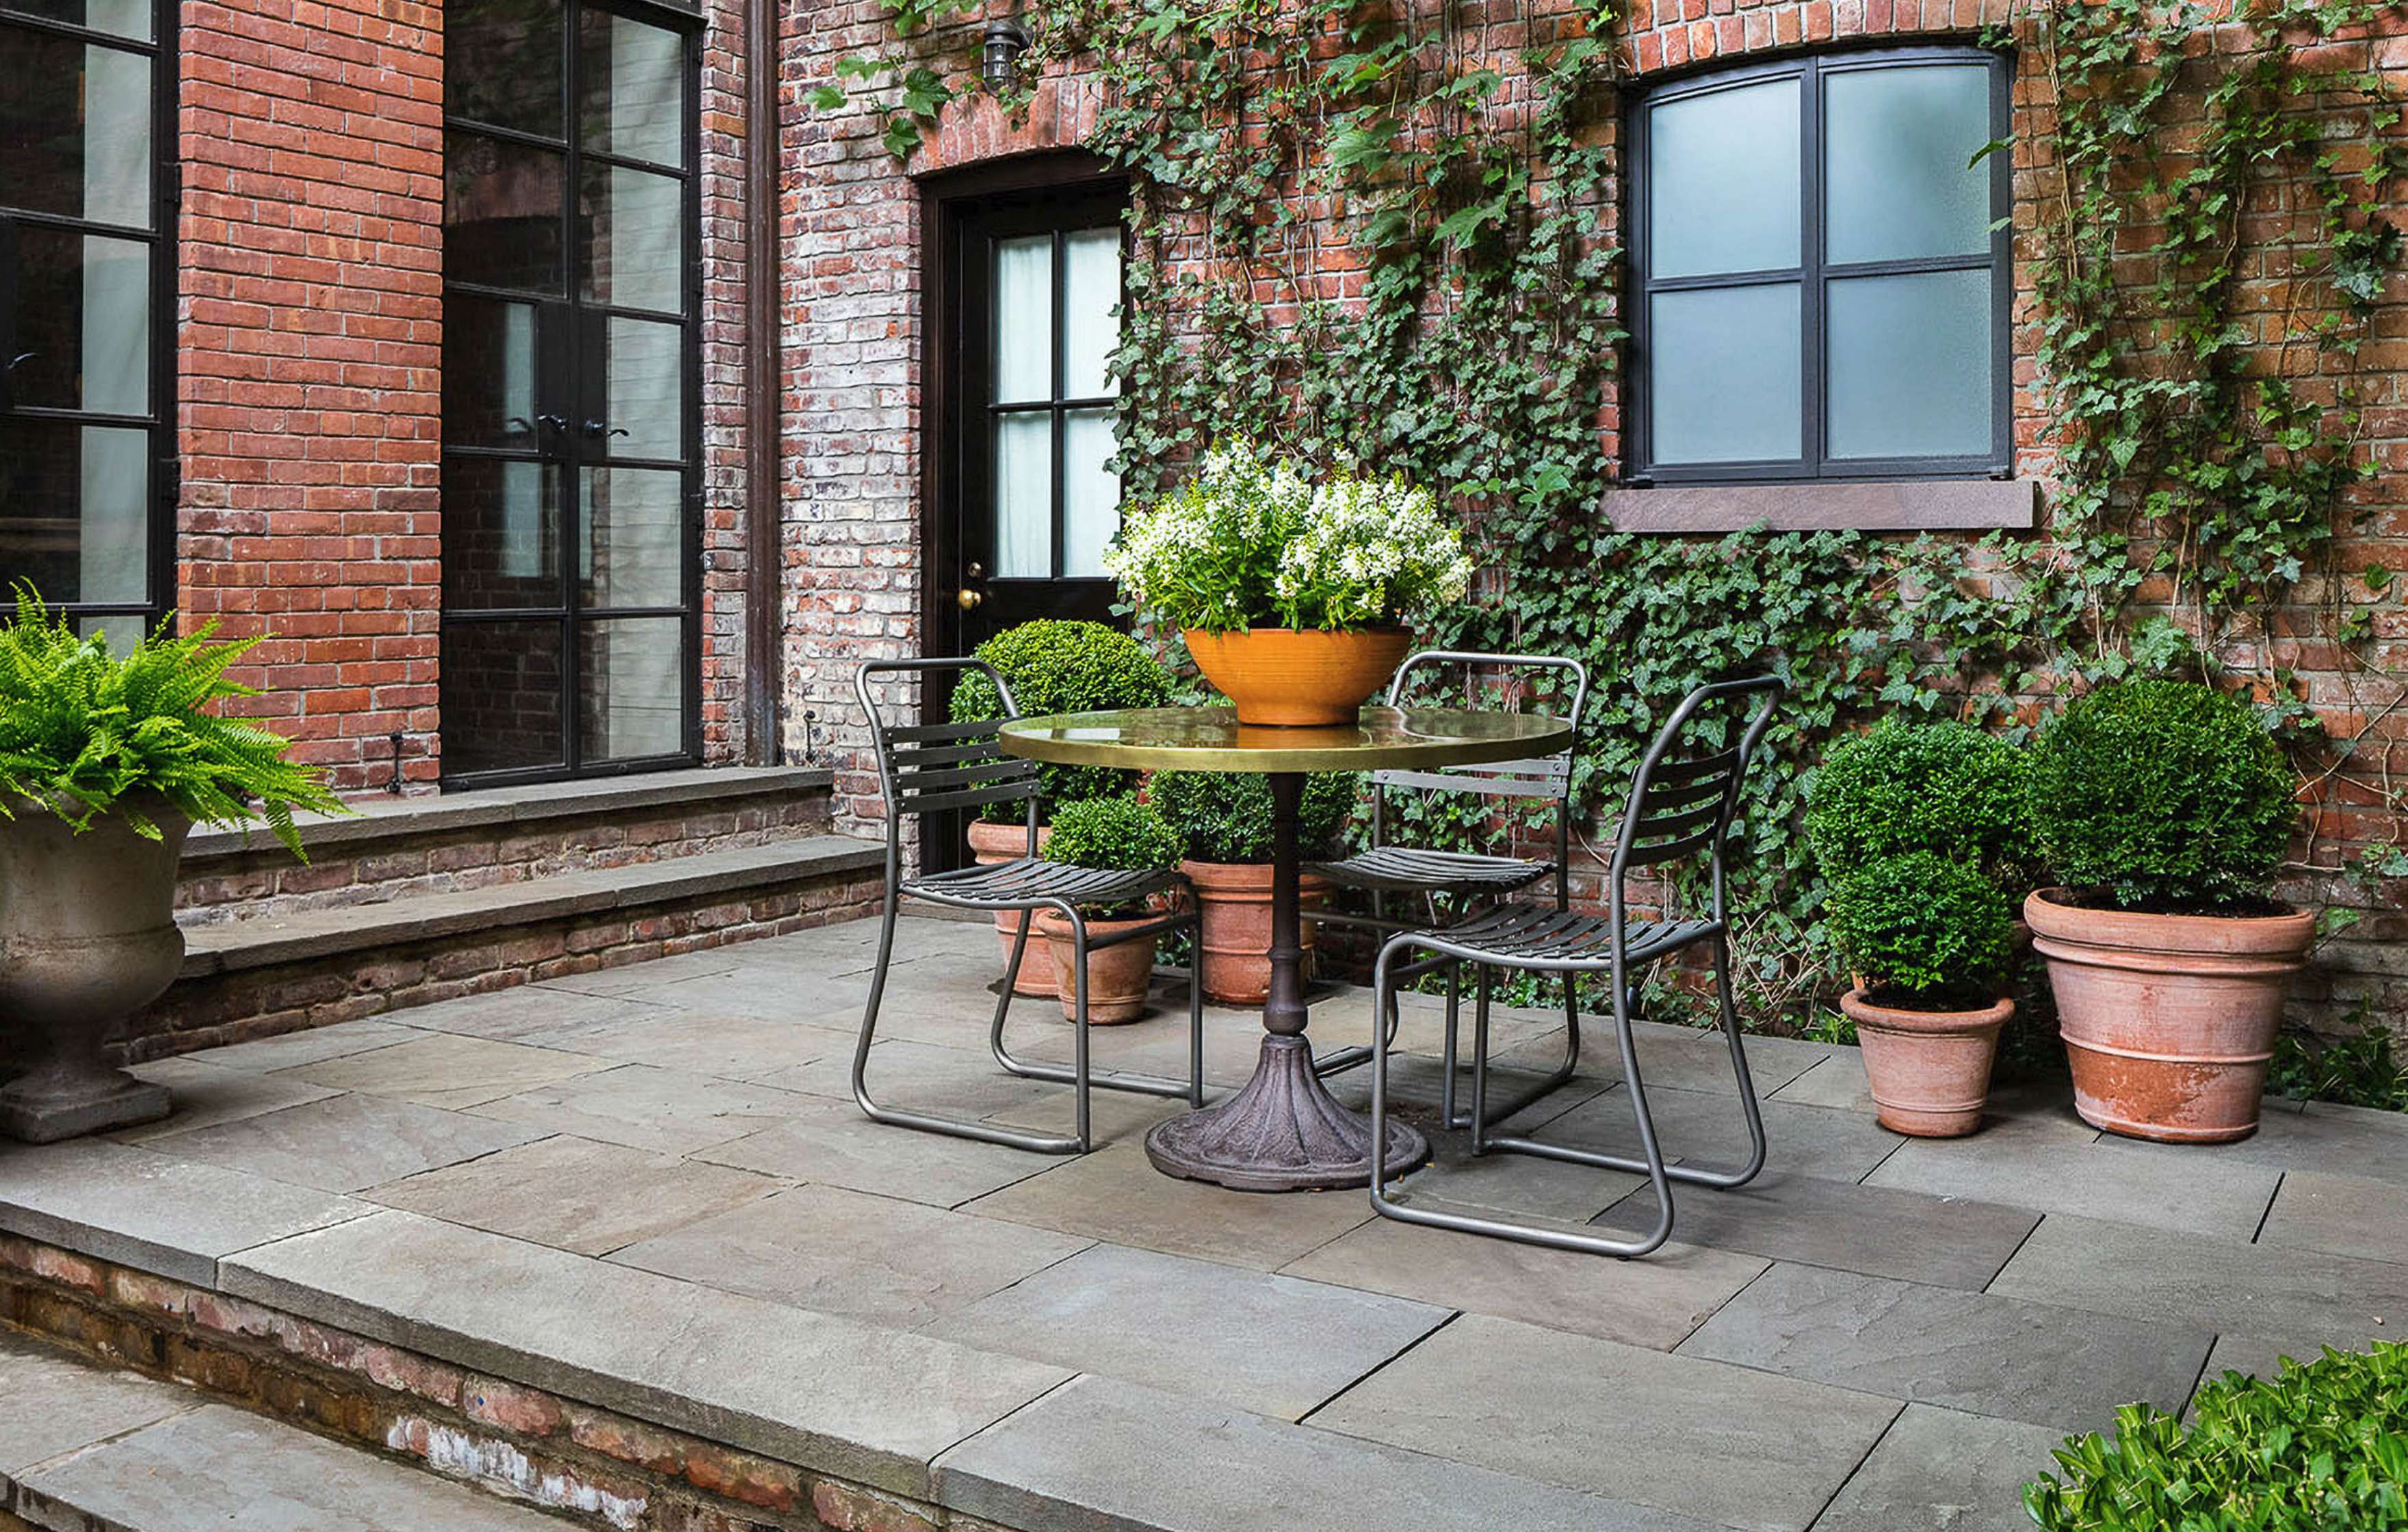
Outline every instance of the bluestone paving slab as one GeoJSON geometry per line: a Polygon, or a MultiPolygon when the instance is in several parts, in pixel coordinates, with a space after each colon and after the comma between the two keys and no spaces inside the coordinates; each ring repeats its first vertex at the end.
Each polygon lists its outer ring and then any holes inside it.
{"type": "Polygon", "coordinates": [[[1898,1401],[1718,1363],[1478,1315],[1465,1315],[1310,1417],[1310,1424],[1573,1488],[1768,1532],[1793,1532],[1809,1525],[1900,1410],[1898,1401]]]}
{"type": "Polygon", "coordinates": [[[475,1114],[658,1153],[684,1153],[728,1142],[821,1104],[809,1098],[762,1085],[637,1064],[624,1064],[531,1089],[475,1107],[475,1114]]]}
{"type": "Polygon", "coordinates": [[[797,1095],[774,1126],[694,1153],[692,1157],[788,1179],[826,1184],[951,1208],[1045,1171],[1057,1160],[1001,1146],[871,1122],[853,1102],[797,1095]]]}
{"type": "Polygon", "coordinates": [[[208,1063],[190,1057],[172,1057],[129,1067],[129,1072],[145,1081],[169,1088],[173,1108],[169,1117],[110,1134],[117,1141],[132,1143],[243,1118],[330,1096],[337,1091],[300,1081],[208,1063]]]}
{"type": "MultiPolygon", "coordinates": [[[[1847,1181],[1857,1181],[1899,1148],[1903,1140],[1868,1118],[1844,1110],[1766,1101],[1759,1103],[1767,1137],[1768,1168],[1847,1181]]],[[[1747,1162],[1750,1146],[1741,1101],[1729,1095],[1650,1085],[1646,1096],[1660,1149],[1688,1167],[1734,1169],[1747,1162]]],[[[1634,1158],[1641,1154],[1632,1103],[1626,1088],[1618,1085],[1540,1126],[1532,1136],[1541,1140],[1634,1158]]]]}
{"type": "Polygon", "coordinates": [[[2149,1319],[2168,1315],[2221,1332],[2286,1338],[2298,1344],[2361,1348],[2371,1339],[2392,1338],[2408,1310],[2408,1266],[2055,1214],[2046,1217],[1988,1288],[1992,1293],[2149,1319]]]}
{"type": "Polygon", "coordinates": [[[1246,1193],[1164,1176],[1152,1166],[1139,1143],[1120,1143],[1064,1163],[968,1205],[967,1211],[1096,1238],[1268,1270],[1278,1268],[1369,1220],[1373,1215],[1362,1191],[1273,1194],[1246,1193]]]}
{"type": "Polygon", "coordinates": [[[2178,1410],[2215,1338],[2170,1315],[2156,1323],[1805,1266],[1776,1265],[1681,1344],[1680,1354],[1701,1356],[1889,1396],[2071,1430],[2105,1428],[2120,1405],[2140,1400],[2178,1410]]]}
{"type": "Polygon", "coordinates": [[[36,1465],[197,1407],[200,1398],[189,1392],[125,1371],[108,1369],[0,1330],[0,1475],[15,1476],[36,1465]]]}
{"type": "Polygon", "coordinates": [[[544,1136],[537,1129],[377,1095],[349,1094],[150,1141],[161,1153],[325,1191],[357,1191],[482,1155],[544,1136]]]}
{"type": "Polygon", "coordinates": [[[595,995],[538,983],[462,997],[410,1009],[407,1024],[416,1028],[508,1041],[537,1033],[554,1032],[569,1026],[595,1026],[660,1012],[658,1007],[623,996],[595,995]]]}
{"type": "Polygon", "coordinates": [[[1870,1116],[1876,1110],[1862,1064],[1860,1050],[1842,1046],[1776,1091],[1763,1093],[1766,1100],[1846,1110],[1870,1116]]]}
{"type": "Polygon", "coordinates": [[[372,1212],[369,1205],[269,1179],[99,1138],[43,1146],[0,1145],[0,1229],[169,1278],[206,1286],[217,1282],[221,1257],[257,1245],[372,1212]]]}
{"type": "MultiPolygon", "coordinates": [[[[1642,1079],[1648,1086],[1736,1094],[1737,1084],[1725,1035],[1720,1031],[1641,1021],[1632,1024],[1642,1079]]],[[[1832,1054],[1834,1046],[1792,1038],[1748,1035],[1743,1043],[1753,1085],[1759,1097],[1771,1095],[1832,1054]]],[[[1620,1066],[1610,1018],[1583,1016],[1582,1073],[1608,1082],[1620,1080],[1620,1066]]],[[[1552,1068],[1560,1060],[1561,1043],[1551,1038],[1494,1052],[1491,1061],[1511,1067],[1540,1069],[1552,1068]]]]}
{"type": "Polygon", "coordinates": [[[1282,1268],[1289,1274],[1661,1350],[1670,1350],[1770,1265],[1762,1258],[1674,1241],[1644,1260],[1621,1262],[1377,1218],[1282,1268]]]}
{"type": "Polygon", "coordinates": [[[577,1026],[528,1035],[523,1040],[531,1045],[702,1075],[756,1081],[816,1060],[840,1055],[849,1062],[853,1041],[852,1032],[713,1011],[679,1010],[591,1026],[577,1026]]]}
{"type": "Polygon", "coordinates": [[[1435,1110],[1398,1110],[1398,1119],[1420,1128],[1433,1144],[1431,1161],[1392,1183],[1400,1201],[1513,1219],[1549,1221],[1571,1224],[1584,1224],[1645,1182],[1641,1176],[1521,1154],[1496,1153],[1474,1156],[1469,1151],[1468,1135],[1438,1127],[1435,1110]]]}
{"type": "Polygon", "coordinates": [[[829,1186],[804,1185],[619,1251],[613,1258],[626,1265],[778,1302],[902,1328],[923,1325],[1078,1253],[1090,1243],[1082,1238],[829,1186]]]}
{"type": "Polygon", "coordinates": [[[2218,1337],[2200,1378],[2200,1388],[2231,1371],[2270,1379],[2278,1376],[2285,1358],[2302,1364],[2315,1361],[2322,1354],[2322,1345],[2253,1335],[2227,1333],[2218,1337]]]}
{"type": "MultiPolygon", "coordinates": [[[[1013,1075],[1000,1067],[983,1046],[951,1046],[897,1038],[882,1038],[872,1045],[865,1077],[873,1097],[882,1104],[959,1117],[969,1117],[1051,1103],[1067,1114],[1070,1098],[1067,1087],[1013,1075]]],[[[853,1102],[851,1047],[813,1061],[752,1077],[775,1088],[853,1102]]],[[[1110,1093],[1096,1092],[1091,1099],[1098,1099],[1110,1093]]]]}
{"type": "Polygon", "coordinates": [[[2032,1524],[2021,1502],[2022,1485],[2054,1466],[2050,1453],[2062,1439],[2058,1433],[2043,1426],[1910,1404],[1813,1525],[1813,1532],[1905,1532],[1914,1528],[1940,1532],[2030,1532],[2032,1524]]]}
{"type": "MultiPolygon", "coordinates": [[[[1091,1096],[1089,1124],[1092,1141],[1098,1147],[1139,1140],[1158,1123],[1189,1110],[1183,1100],[1134,1093],[1096,1089],[1091,1096]]],[[[990,1112],[982,1122],[1040,1134],[1057,1135],[1071,1132],[1075,1122],[1073,1107],[1066,1087],[1052,1086],[1044,1098],[990,1112]]]]}
{"type": "Polygon", "coordinates": [[[539,1140],[370,1189],[363,1196],[376,1203],[588,1255],[604,1253],[763,1198],[786,1184],[773,1178],[563,1135],[539,1140]]]}
{"type": "Polygon", "coordinates": [[[1097,1244],[928,1325],[929,1334],[1142,1383],[1174,1382],[1181,1392],[1208,1396],[1265,1415],[1295,1420],[1446,1321],[1449,1310],[1337,1286],[1121,1246],[1097,1244]]]}
{"type": "Polygon", "coordinates": [[[559,1532],[577,1525],[277,1422],[221,1405],[208,1405],[19,1477],[25,1490],[83,1513],[97,1525],[147,1532],[559,1532]]]}
{"type": "MultiPolygon", "coordinates": [[[[1737,1189],[1674,1187],[1675,1238],[1713,1248],[1975,1291],[1986,1286],[2041,1219],[2027,1209],[1841,1181],[1772,1170],[1737,1189]]],[[[1605,1226],[1631,1231],[1652,1227],[1656,1208],[1652,1189],[1643,1186],[1598,1218],[1605,1226]]]]}
{"type": "Polygon", "coordinates": [[[935,1455],[1068,1379],[1067,1370],[905,1332],[791,1308],[398,1211],[383,1211],[346,1225],[253,1250],[222,1267],[227,1291],[319,1321],[667,1426],[907,1495],[927,1492],[926,1465],[935,1455]]]}
{"type": "Polygon", "coordinates": [[[1867,1178],[1868,1183],[2185,1232],[2249,1239],[2264,1218],[2280,1177],[2273,1168],[2205,1153],[2163,1154],[2115,1139],[2070,1143],[2045,1131],[2015,1132],[1995,1128],[1960,1139],[1919,1139],[1905,1144],[1867,1178]]]}
{"type": "Polygon", "coordinates": [[[2173,1158],[2262,1165],[2286,1171],[2314,1171],[2408,1184],[2408,1114],[2310,1101],[2299,1111],[2263,1110],[2258,1132],[2236,1143],[2214,1146],[2130,1144],[2138,1152],[2173,1158]]]}
{"type": "Polygon", "coordinates": [[[2408,1186],[2314,1171],[2287,1172],[2256,1240],[2261,1244],[2408,1263],[2408,1186]]]}
{"type": "Polygon", "coordinates": [[[610,1067],[608,1060],[469,1036],[433,1033],[381,1049],[342,1056],[280,1071],[276,1078],[297,1080],[334,1089],[360,1092],[456,1111],[530,1088],[610,1067]]]}
{"type": "Polygon", "coordinates": [[[425,1034],[406,1024],[374,1020],[361,1020],[294,1031],[209,1050],[190,1056],[209,1065],[265,1072],[287,1068],[395,1044],[425,1034]]]}
{"type": "Polygon", "coordinates": [[[869,986],[860,976],[807,975],[793,968],[742,962],[737,967],[629,992],[625,997],[654,1007],[746,1016],[761,1020],[840,1029],[858,1027],[869,986]]]}
{"type": "Polygon", "coordinates": [[[1707,1532],[1708,1523],[1254,1414],[1211,1400],[1084,1375],[943,1454],[935,1474],[938,1496],[956,1511],[1034,1532],[1707,1532]]]}

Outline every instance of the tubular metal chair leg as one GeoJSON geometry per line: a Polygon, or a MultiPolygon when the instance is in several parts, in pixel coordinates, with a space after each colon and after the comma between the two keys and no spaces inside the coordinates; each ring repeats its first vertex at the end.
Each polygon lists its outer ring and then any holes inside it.
{"type": "MultiPolygon", "coordinates": [[[[1190,982],[1190,1076],[1185,1081],[1129,1071],[1105,1070],[1093,1072],[1090,1082],[1099,1088],[1182,1099],[1198,1108],[1203,1104],[1201,995],[1199,983],[1190,982]]],[[[1076,1083],[1074,1071],[1062,1066],[1021,1059],[1007,1050],[1004,1041],[1006,1018],[1029,938],[1030,917],[1024,914],[990,1028],[990,1052],[1003,1069],[1018,1077],[1054,1083],[1076,1083]]],[[[1078,970],[1084,975],[1083,960],[1078,970]]]]}

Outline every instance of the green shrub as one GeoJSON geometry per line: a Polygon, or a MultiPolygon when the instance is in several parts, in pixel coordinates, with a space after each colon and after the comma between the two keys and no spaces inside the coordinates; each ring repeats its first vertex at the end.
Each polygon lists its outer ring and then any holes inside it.
{"type": "Polygon", "coordinates": [[[2353,1032],[2329,1037],[2286,1028],[2277,1036],[2265,1089],[2268,1095],[2397,1111],[2408,1111],[2408,1059],[2397,1053],[2390,1032],[2379,1024],[2361,1023],[2353,1032]]]}
{"type": "Polygon", "coordinates": [[[2132,680],[2103,687],[2074,702],[2043,731],[2034,750],[2027,789],[2030,814],[2042,854],[2059,881],[2083,896],[2111,900],[2117,907],[2170,912],[2243,909],[2263,900],[2297,819],[2296,780],[2266,727],[2249,704],[2203,685],[2168,680],[2132,680]]]}
{"type": "Polygon", "coordinates": [[[1833,745],[1808,784],[1804,825],[1810,844],[1826,877],[1835,880],[1880,859],[1923,851],[1978,866],[2009,892],[2021,893],[2034,880],[2035,861],[2025,794],[2025,752],[1995,737],[1958,722],[1912,723],[1891,714],[1870,731],[1833,745]]]}
{"type": "MultiPolygon", "coordinates": [[[[1059,805],[1053,819],[1053,833],[1039,854],[1046,860],[1085,867],[1120,870],[1165,870],[1176,867],[1181,858],[1181,839],[1153,806],[1129,796],[1072,801],[1059,805]]],[[[1097,905],[1082,907],[1088,915],[1107,917],[1135,913],[1134,909],[1097,905]]]]}
{"type": "Polygon", "coordinates": [[[1976,867],[1926,851],[1872,861],[1840,879],[1830,893],[1827,923],[1842,956],[1871,990],[1908,1003],[1938,1009],[1973,1009],[1991,1005],[2013,952],[2011,900],[1976,867]]]}
{"type": "Polygon", "coordinates": [[[2143,1404],[2120,1410],[2114,1434],[2074,1437],[2054,1453],[2059,1468],[2026,1487],[2025,1505],[2042,1532],[2325,1532],[2408,1528],[2408,1343],[2377,1342],[2368,1353],[2328,1352],[2306,1366],[2286,1360],[2272,1381],[2230,1372],[2200,1390],[2187,1430],[2177,1418],[2143,1404]]]}
{"type": "Polygon", "coordinates": [[[195,823],[232,826],[265,818],[289,850],[307,860],[291,818],[294,809],[345,812],[316,769],[286,760],[288,742],[271,731],[208,710],[224,699],[257,694],[224,675],[257,641],[214,642],[215,622],[179,637],[167,619],[122,660],[111,655],[105,637],[78,637],[64,613],[49,611],[30,587],[19,585],[14,621],[0,630],[0,815],[13,817],[12,797],[33,800],[82,831],[95,817],[116,811],[136,833],[158,839],[160,829],[124,798],[155,792],[195,823]]]}
{"type": "MultiPolygon", "coordinates": [[[[1173,679],[1169,671],[1134,638],[1101,623],[1041,619],[1007,629],[978,646],[973,654],[996,667],[1023,716],[1032,716],[1106,709],[1162,707],[1170,701],[1173,679]]],[[[1137,788],[1137,773],[1105,767],[1047,765],[1039,769],[1045,812],[1058,803],[1129,795],[1137,788]]],[[[995,687],[982,673],[965,674],[951,697],[950,717],[957,723],[996,717],[1002,709],[995,687]]],[[[989,807],[984,817],[1000,822],[1017,821],[1025,810],[1017,803],[989,807]]]]}
{"type": "MultiPolygon", "coordinates": [[[[1262,774],[1163,771],[1151,777],[1146,795],[1184,844],[1188,857],[1204,862],[1258,864],[1272,860],[1272,802],[1268,778],[1262,774]]],[[[1307,776],[1299,806],[1298,841],[1305,856],[1324,854],[1355,810],[1360,779],[1354,774],[1321,773],[1307,776]]]]}

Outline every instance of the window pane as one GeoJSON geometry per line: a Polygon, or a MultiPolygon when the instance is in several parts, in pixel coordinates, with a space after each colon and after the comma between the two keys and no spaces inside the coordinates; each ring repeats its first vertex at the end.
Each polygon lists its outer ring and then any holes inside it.
{"type": "Polygon", "coordinates": [[[1799,288],[1794,282],[1768,285],[1656,294],[1650,305],[1650,399],[1654,461],[1664,464],[1798,460],[1801,453],[1799,288]]]}
{"type": "MultiPolygon", "coordinates": [[[[141,41],[151,39],[153,8],[150,0],[0,0],[2,8],[141,41]]],[[[0,51],[10,45],[0,44],[0,51]]]]}
{"type": "Polygon", "coordinates": [[[505,301],[454,292],[445,294],[442,405],[445,443],[452,446],[497,447],[531,451],[550,444],[538,441],[537,417],[538,307],[533,303],[505,301]]]}
{"type": "Polygon", "coordinates": [[[452,456],[444,462],[442,568],[446,609],[475,610],[557,607],[562,599],[556,566],[559,529],[559,470],[550,464],[452,456]]]}
{"type": "Polygon", "coordinates": [[[580,749],[587,760],[617,759],[674,753],[682,747],[681,680],[684,668],[681,618],[597,620],[583,627],[584,713],[580,749]]]}
{"type": "Polygon", "coordinates": [[[446,622],[441,625],[442,727],[447,774],[555,766],[563,764],[561,701],[563,691],[562,624],[555,619],[527,621],[446,622]]]}
{"type": "Polygon", "coordinates": [[[1049,578],[1053,575],[1051,537],[1052,446],[1050,411],[1041,410],[1002,415],[996,420],[995,477],[996,576],[1003,578],[1049,578]]]}
{"type": "Polygon", "coordinates": [[[681,503],[683,475],[675,470],[601,467],[584,472],[583,517],[580,546],[584,602],[593,607],[675,607],[682,602],[681,503]]]}
{"type": "Polygon", "coordinates": [[[673,460],[684,455],[683,326],[677,324],[612,316],[608,321],[608,356],[595,364],[603,375],[599,394],[607,402],[600,420],[606,433],[604,450],[611,456],[673,460]]]}
{"type": "Polygon", "coordinates": [[[563,288],[562,227],[565,212],[565,154],[479,135],[455,133],[447,137],[444,264],[446,280],[558,294],[563,288]]]}
{"type": "Polygon", "coordinates": [[[681,34],[596,9],[583,13],[580,128],[585,148],[680,167],[685,164],[686,124],[684,44],[681,34]]]}
{"type": "Polygon", "coordinates": [[[1089,398],[1117,394],[1117,382],[1108,374],[1108,364],[1120,337],[1115,309],[1121,299],[1121,236],[1118,227],[1073,232],[1065,236],[1065,398],[1089,398]]]}
{"type": "Polygon", "coordinates": [[[1828,258],[1833,264],[1985,252],[1989,247],[1991,166],[1968,165],[1989,138],[1989,71],[1980,64],[1852,69],[1826,76],[1828,258]]]}
{"type": "Polygon", "coordinates": [[[683,181],[678,179],[596,162],[587,162],[580,258],[583,296],[597,303],[675,313],[682,310],[681,285],[683,245],[683,181]]]}
{"type": "Polygon", "coordinates": [[[88,426],[0,417],[0,566],[13,579],[29,579],[50,602],[138,603],[147,599],[149,433],[139,428],[88,426]]]}
{"type": "Polygon", "coordinates": [[[15,356],[0,359],[0,365],[13,364],[9,377],[17,404],[139,416],[149,411],[150,247],[146,242],[91,236],[31,225],[17,226],[19,291],[15,356]]]}
{"type": "Polygon", "coordinates": [[[1053,291],[1053,242],[1051,235],[997,240],[995,244],[993,401],[1000,404],[1052,399],[1053,291]]]}
{"type": "Polygon", "coordinates": [[[1671,277],[1788,268],[1800,265],[1800,99],[1799,79],[1790,77],[1656,105],[1649,116],[1648,185],[1650,276],[1671,277]]]}
{"type": "Polygon", "coordinates": [[[1111,408],[1071,410],[1066,413],[1064,450],[1064,575],[1070,578],[1105,578],[1100,555],[1120,526],[1120,480],[1108,465],[1116,450],[1111,408]]]}
{"type": "Polygon", "coordinates": [[[1829,455],[1840,458],[1986,454],[1992,451],[1990,276],[1985,270],[1834,279],[1828,286],[1829,455]]]}
{"type": "Polygon", "coordinates": [[[150,61],[142,55],[0,24],[0,206],[141,228],[150,228],[150,61]]]}
{"type": "Polygon", "coordinates": [[[563,7],[558,0],[453,0],[444,12],[445,109],[451,115],[557,139],[563,137],[563,7]]]}

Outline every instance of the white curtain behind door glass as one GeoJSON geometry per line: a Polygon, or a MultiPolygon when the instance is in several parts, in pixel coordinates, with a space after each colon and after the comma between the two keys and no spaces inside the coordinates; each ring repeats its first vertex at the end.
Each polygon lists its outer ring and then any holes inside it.
{"type": "MultiPolygon", "coordinates": [[[[1054,284],[1052,236],[1040,235],[995,241],[992,401],[998,404],[1049,401],[1054,397],[1054,284]]],[[[1052,574],[1052,426],[1050,410],[997,416],[994,470],[996,575],[1004,578],[1049,578],[1052,574]]]]}
{"type": "Polygon", "coordinates": [[[1052,240],[1050,235],[997,240],[995,246],[995,293],[993,403],[1013,403],[1050,400],[1053,396],[1052,336],[1053,323],[1052,240]]]}
{"type": "Polygon", "coordinates": [[[1108,465],[1116,447],[1111,408],[1066,411],[1063,474],[1064,519],[1063,574],[1068,578],[1103,579],[1102,552],[1119,527],[1120,477],[1108,465]]]}
{"type": "Polygon", "coordinates": [[[1116,227],[1072,232],[1065,236],[1064,397],[1071,400],[1116,394],[1117,387],[1107,368],[1118,340],[1116,309],[1121,298],[1121,234],[1116,227]]]}

